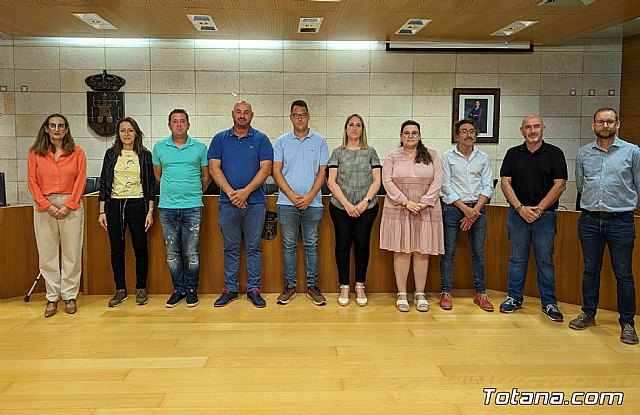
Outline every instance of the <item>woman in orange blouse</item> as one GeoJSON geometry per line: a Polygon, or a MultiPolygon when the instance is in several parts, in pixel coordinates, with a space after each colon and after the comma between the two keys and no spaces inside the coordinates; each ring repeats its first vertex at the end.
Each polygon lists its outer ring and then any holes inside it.
{"type": "Polygon", "coordinates": [[[45,280],[47,304],[45,310],[45,317],[50,317],[57,312],[57,304],[60,298],[64,299],[66,313],[73,314],[77,311],[76,300],[80,285],[83,226],[83,210],[81,200],[86,180],[86,158],[82,149],[76,145],[72,137],[67,119],[59,114],[52,114],[44,121],[28,154],[28,186],[34,201],[34,226],[39,255],[39,269],[45,280]],[[62,253],[62,262],[58,254],[62,253]]]}

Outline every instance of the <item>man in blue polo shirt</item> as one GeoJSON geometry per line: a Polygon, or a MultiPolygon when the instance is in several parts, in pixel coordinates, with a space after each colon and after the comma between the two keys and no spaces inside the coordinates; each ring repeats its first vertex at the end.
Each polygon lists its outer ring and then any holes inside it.
{"type": "Polygon", "coordinates": [[[243,236],[247,253],[247,298],[256,307],[261,308],[266,306],[266,301],[261,297],[260,290],[262,254],[260,239],[264,223],[266,198],[262,185],[271,172],[273,156],[273,149],[271,143],[265,134],[251,127],[250,123],[254,115],[251,104],[245,101],[240,101],[234,105],[232,115],[234,126],[229,129],[218,133],[213,137],[208,152],[209,170],[214,180],[221,190],[219,205],[219,224],[223,235],[224,253],[224,271],[225,287],[223,293],[214,303],[214,307],[223,307],[238,298],[238,280],[241,240],[243,236]]]}
{"type": "Polygon", "coordinates": [[[294,129],[278,138],[274,146],[274,154],[273,177],[280,190],[277,203],[279,220],[281,227],[283,243],[283,254],[285,285],[284,289],[277,299],[277,304],[288,304],[296,294],[296,258],[299,228],[302,228],[302,237],[305,253],[306,269],[307,296],[316,305],[321,306],[327,304],[317,285],[318,271],[318,227],[323,214],[322,198],[320,190],[325,180],[325,171],[329,156],[326,138],[309,129],[309,111],[306,103],[300,99],[291,103],[290,116],[294,129]]]}
{"type": "Polygon", "coordinates": [[[153,148],[153,165],[156,182],[160,183],[159,214],[166,250],[166,256],[174,287],[174,292],[165,304],[169,308],[173,308],[186,299],[187,307],[196,307],[199,303],[197,292],[199,280],[199,234],[202,215],[202,194],[211,181],[208,169],[206,145],[190,137],[188,131],[190,126],[187,112],[182,109],[174,109],[169,115],[169,127],[172,135],[155,144],[153,148]]]}

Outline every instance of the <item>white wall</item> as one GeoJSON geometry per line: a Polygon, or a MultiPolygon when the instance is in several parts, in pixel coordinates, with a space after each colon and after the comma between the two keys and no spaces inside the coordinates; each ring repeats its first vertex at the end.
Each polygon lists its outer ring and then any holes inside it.
{"type": "MultiPolygon", "coordinates": [[[[548,129],[545,138],[565,151],[569,169],[569,185],[560,202],[570,208],[575,200],[574,161],[578,146],[592,140],[590,121],[594,110],[602,106],[619,107],[622,39],[581,39],[565,45],[540,47],[532,54],[521,54],[386,52],[381,44],[365,42],[255,42],[183,40],[146,40],[43,38],[0,39],[0,85],[7,85],[7,92],[0,92],[0,170],[6,174],[9,203],[32,203],[26,184],[27,169],[26,154],[43,119],[50,113],[60,112],[68,116],[74,137],[88,155],[88,175],[99,175],[102,157],[113,141],[97,135],[86,124],[86,77],[107,70],[125,78],[126,113],[137,120],[147,137],[146,146],[168,135],[167,116],[172,108],[185,108],[191,116],[191,135],[208,144],[213,134],[232,125],[230,114],[234,102],[240,99],[250,100],[256,114],[252,124],[274,140],[291,127],[288,117],[290,103],[295,99],[305,99],[309,105],[312,128],[328,138],[330,150],[339,145],[345,117],[354,112],[364,115],[371,143],[382,157],[398,145],[400,122],[410,118],[421,122],[425,143],[440,153],[449,148],[452,117],[452,89],[472,87],[501,88],[500,143],[478,145],[494,160],[494,175],[499,177],[499,167],[507,149],[522,142],[518,127],[523,116],[537,112],[543,116],[548,129]],[[595,89],[597,96],[587,96],[588,89],[595,89]],[[608,89],[615,89],[617,96],[607,96],[608,89]],[[571,88],[577,89],[577,96],[568,95],[571,88]],[[28,92],[21,92],[21,85],[28,86],[28,92]]],[[[498,189],[492,203],[504,203],[504,198],[498,189]]]]}

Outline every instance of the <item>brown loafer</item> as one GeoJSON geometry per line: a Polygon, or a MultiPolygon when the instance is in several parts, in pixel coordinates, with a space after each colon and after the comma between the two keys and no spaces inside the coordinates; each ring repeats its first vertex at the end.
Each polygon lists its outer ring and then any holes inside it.
{"type": "Polygon", "coordinates": [[[45,318],[47,318],[53,316],[57,311],[57,300],[56,302],[50,301],[48,301],[46,305],[45,311],[44,314],[45,318]],[[50,306],[50,305],[52,305],[51,309],[50,306]]]}
{"type": "Polygon", "coordinates": [[[72,314],[76,313],[77,310],[76,301],[75,299],[71,299],[69,300],[65,300],[65,312],[68,314],[72,314]]]}

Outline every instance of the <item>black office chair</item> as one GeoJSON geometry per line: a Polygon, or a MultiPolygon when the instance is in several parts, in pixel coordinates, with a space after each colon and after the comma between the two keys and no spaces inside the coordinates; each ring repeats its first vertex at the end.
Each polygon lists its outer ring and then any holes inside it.
{"type": "Polygon", "coordinates": [[[0,207],[7,206],[6,196],[5,177],[4,173],[0,171],[0,207]]]}
{"type": "Polygon", "coordinates": [[[100,177],[87,177],[83,194],[84,195],[92,193],[97,192],[100,190],[100,177]]]}
{"type": "Polygon", "coordinates": [[[264,190],[266,195],[272,195],[278,192],[278,188],[272,176],[268,176],[263,185],[264,186],[264,190]]]}
{"type": "Polygon", "coordinates": [[[219,195],[220,193],[220,189],[218,185],[212,180],[211,182],[203,194],[206,195],[219,195]]]}

